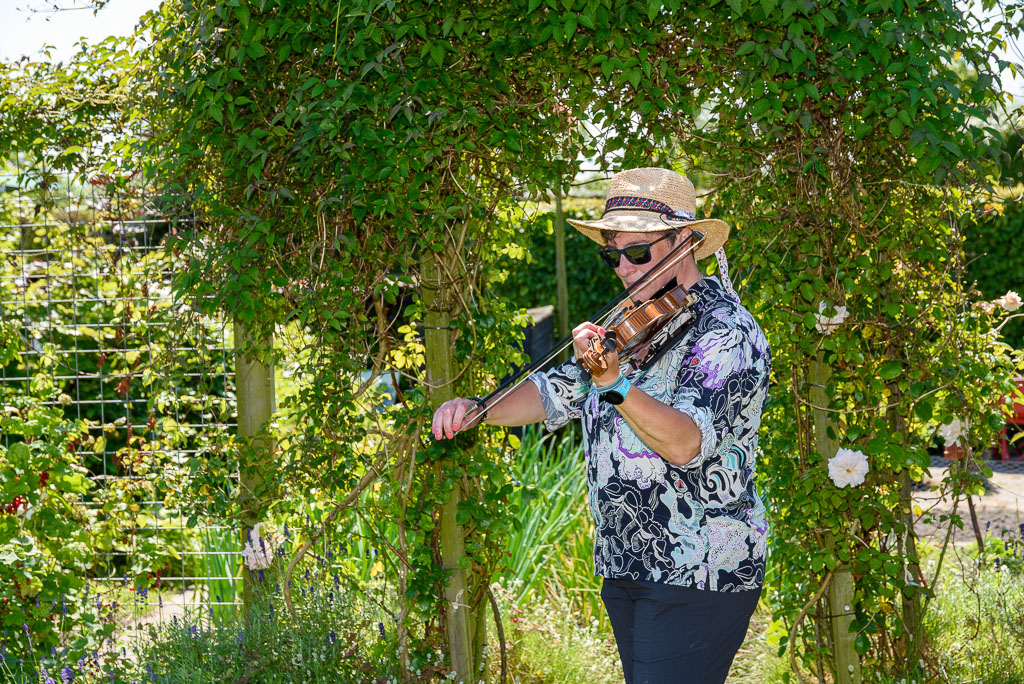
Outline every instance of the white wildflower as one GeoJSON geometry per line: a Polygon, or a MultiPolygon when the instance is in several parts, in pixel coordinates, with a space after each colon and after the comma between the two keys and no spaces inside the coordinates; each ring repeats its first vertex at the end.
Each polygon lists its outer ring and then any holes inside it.
{"type": "Polygon", "coordinates": [[[954,418],[951,422],[940,427],[940,431],[947,446],[951,446],[960,440],[968,426],[966,420],[962,423],[959,418],[954,418]]]}
{"type": "Polygon", "coordinates": [[[1016,291],[1008,291],[1005,295],[995,300],[995,303],[1010,312],[1015,312],[1021,307],[1022,303],[1021,297],[1019,295],[1016,291]]]}
{"type": "Polygon", "coordinates": [[[862,484],[869,469],[867,455],[862,452],[850,449],[840,448],[835,456],[828,460],[829,476],[838,487],[855,486],[862,484]]]}
{"type": "Polygon", "coordinates": [[[830,317],[823,313],[832,306],[827,302],[823,300],[819,304],[819,312],[815,314],[816,322],[815,326],[818,332],[829,335],[837,329],[845,320],[849,316],[846,306],[835,306],[836,314],[830,317]]]}
{"type": "Polygon", "coordinates": [[[253,570],[269,568],[273,563],[277,549],[282,545],[282,540],[278,534],[272,531],[263,532],[264,523],[260,522],[254,526],[242,551],[242,555],[246,566],[253,570]]]}

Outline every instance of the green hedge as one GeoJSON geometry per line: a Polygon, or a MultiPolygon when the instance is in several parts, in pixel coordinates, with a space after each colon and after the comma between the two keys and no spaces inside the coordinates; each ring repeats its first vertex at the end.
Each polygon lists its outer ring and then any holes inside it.
{"type": "MultiPolygon", "coordinates": [[[[1008,200],[1002,204],[1002,215],[990,207],[974,222],[965,227],[967,262],[966,279],[975,281],[984,299],[992,300],[1003,295],[1010,289],[1024,295],[1024,252],[1021,248],[1021,236],[1024,229],[1024,209],[1019,202],[1008,200]]],[[[1019,318],[1007,322],[1002,329],[1004,341],[1019,349],[1024,347],[1024,318],[1019,318]]]]}
{"type": "MultiPolygon", "coordinates": [[[[521,228],[527,240],[526,253],[519,258],[511,254],[502,257],[502,265],[509,274],[505,282],[493,284],[494,293],[509,300],[514,305],[525,308],[552,305],[556,307],[555,318],[557,322],[557,284],[555,254],[555,213],[552,211],[538,214],[521,228]]],[[[588,318],[621,291],[621,283],[613,271],[602,263],[597,253],[598,245],[567,224],[565,233],[566,261],[568,280],[570,327],[588,318]]],[[[589,219],[593,218],[587,211],[571,209],[565,212],[568,218],[589,219]]]]}

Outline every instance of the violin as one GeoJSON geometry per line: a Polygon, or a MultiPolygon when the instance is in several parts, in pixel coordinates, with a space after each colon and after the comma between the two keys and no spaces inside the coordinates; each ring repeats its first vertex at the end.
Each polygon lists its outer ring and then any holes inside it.
{"type": "Polygon", "coordinates": [[[631,299],[617,312],[606,327],[604,338],[593,338],[588,349],[578,363],[585,374],[585,379],[589,380],[589,376],[602,373],[608,369],[605,353],[617,350],[620,361],[631,361],[634,357],[645,355],[647,345],[662,326],[681,312],[690,309],[696,299],[682,287],[678,285],[662,296],[637,304],[631,299]]]}

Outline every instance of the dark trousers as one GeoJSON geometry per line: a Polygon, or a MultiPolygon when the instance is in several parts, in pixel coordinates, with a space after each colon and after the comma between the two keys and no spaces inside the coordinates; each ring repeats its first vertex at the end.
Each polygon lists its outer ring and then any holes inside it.
{"type": "Polygon", "coordinates": [[[601,593],[615,636],[627,684],[711,684],[725,682],[733,659],[745,637],[749,622],[760,596],[760,589],[735,592],[722,592],[643,581],[604,578],[601,593]]]}

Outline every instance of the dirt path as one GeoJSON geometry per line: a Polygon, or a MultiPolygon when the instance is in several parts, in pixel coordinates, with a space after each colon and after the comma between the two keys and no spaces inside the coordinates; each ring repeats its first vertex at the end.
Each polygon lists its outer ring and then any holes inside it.
{"type": "MultiPolygon", "coordinates": [[[[1022,535],[1020,526],[1024,521],[1024,468],[1009,467],[997,463],[989,465],[996,471],[988,481],[985,495],[973,498],[982,532],[996,537],[1006,534],[1016,537],[1022,535]]],[[[919,536],[941,544],[949,522],[938,522],[939,512],[949,513],[952,507],[950,502],[940,500],[940,490],[931,491],[922,489],[914,494],[914,501],[924,509],[931,508],[935,521],[930,524],[918,521],[916,529],[919,536]]],[[[966,500],[961,499],[956,512],[962,517],[964,529],[954,529],[952,541],[957,544],[975,544],[975,537],[966,500]]],[[[948,473],[944,463],[932,467],[923,485],[939,485],[948,473]]]]}

